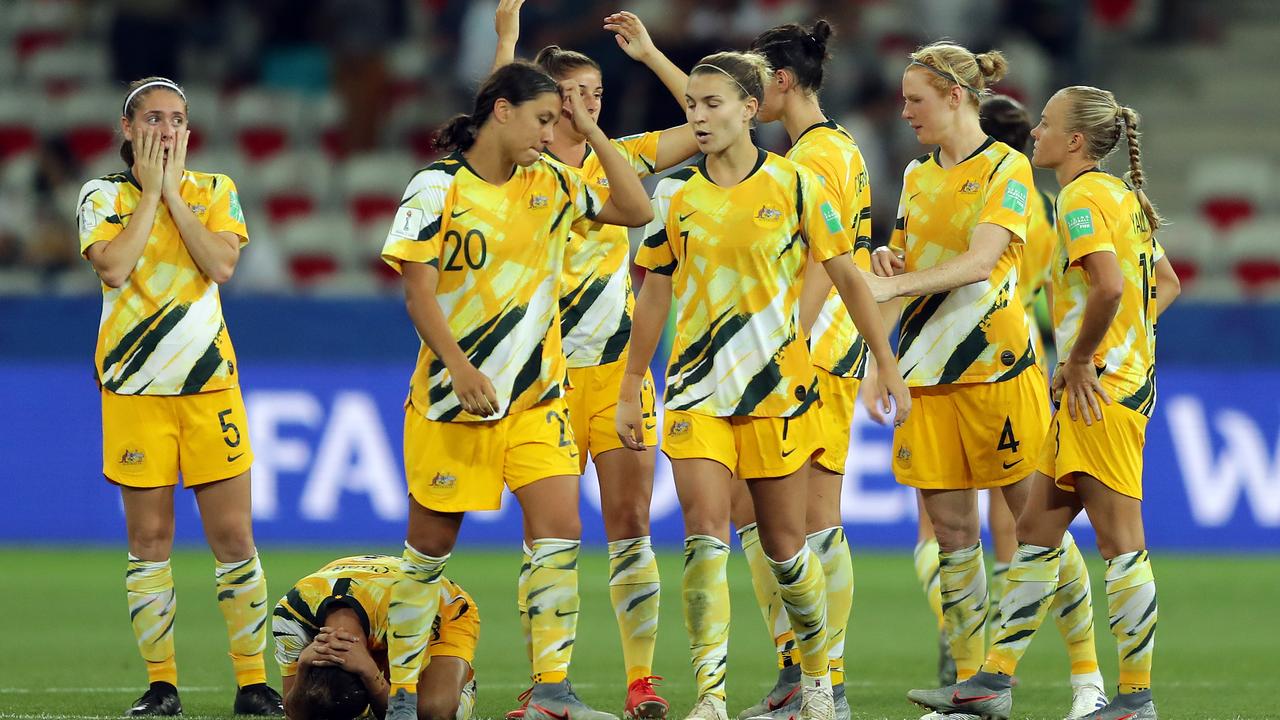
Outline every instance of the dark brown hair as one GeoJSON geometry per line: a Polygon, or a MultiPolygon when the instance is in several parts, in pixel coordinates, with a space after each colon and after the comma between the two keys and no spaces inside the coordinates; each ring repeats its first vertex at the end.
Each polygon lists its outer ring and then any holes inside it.
{"type": "Polygon", "coordinates": [[[446,150],[465,151],[471,147],[479,130],[489,118],[498,99],[504,99],[515,105],[520,105],[545,93],[559,93],[559,87],[555,80],[536,65],[525,62],[515,62],[503,66],[496,70],[486,79],[477,92],[471,113],[457,115],[440,128],[436,135],[436,144],[446,150]]]}
{"type": "Polygon", "coordinates": [[[580,52],[563,49],[557,45],[550,45],[541,49],[535,57],[533,63],[541,68],[552,77],[558,80],[563,80],[569,73],[582,68],[588,67],[600,72],[601,68],[597,62],[588,56],[580,52]]]}
{"type": "Polygon", "coordinates": [[[799,86],[814,93],[822,87],[824,64],[831,57],[827,50],[827,43],[833,29],[826,20],[818,19],[809,30],[794,22],[769,29],[757,36],[750,46],[750,50],[763,56],[773,70],[788,69],[793,73],[799,86]]]}

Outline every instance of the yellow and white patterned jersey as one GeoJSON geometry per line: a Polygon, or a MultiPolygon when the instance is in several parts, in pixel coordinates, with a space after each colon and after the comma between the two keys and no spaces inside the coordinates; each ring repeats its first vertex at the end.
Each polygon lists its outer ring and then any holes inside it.
{"type": "MultiPolygon", "coordinates": [[[[857,144],[845,129],[831,120],[806,128],[787,153],[786,158],[815,171],[826,190],[828,198],[839,214],[843,225],[854,239],[854,263],[863,270],[870,270],[871,226],[871,198],[869,180],[864,161],[857,144]]],[[[838,292],[832,288],[811,330],[809,346],[814,364],[838,376],[862,378],[865,373],[868,350],[865,341],[859,334],[838,292]]]]}
{"type": "Polygon", "coordinates": [[[1030,164],[1025,155],[989,137],[972,155],[948,169],[940,167],[937,151],[914,160],[906,169],[896,225],[889,246],[904,255],[906,273],[935,266],[966,252],[976,226],[987,222],[1008,229],[1014,237],[987,279],[946,292],[909,299],[904,305],[899,326],[898,356],[900,368],[909,387],[1006,381],[1037,362],[1025,313],[1018,291],[1018,274],[1031,206],[1036,201],[1030,164]]]}
{"type": "MultiPolygon", "coordinates": [[[[621,358],[629,340],[634,302],[630,271],[630,248],[627,228],[598,222],[584,217],[572,226],[562,283],[560,305],[564,355],[570,368],[592,367],[612,363],[621,358]]],[[[654,173],[660,132],[650,132],[610,141],[641,178],[654,173]]],[[[597,194],[601,202],[607,201],[609,193],[608,180],[597,155],[589,145],[581,169],[565,165],[571,172],[576,172],[597,194]]]]}
{"type": "MultiPolygon", "coordinates": [[[[161,202],[145,247],[134,269],[119,289],[102,285],[103,305],[95,356],[96,375],[104,388],[114,393],[133,395],[186,395],[238,386],[235,356],[223,318],[218,287],[193,261],[166,206],[161,202]]],[[[143,193],[131,170],[91,180],[82,187],[77,214],[81,255],[93,244],[114,239],[127,226],[143,193]]],[[[180,186],[181,197],[210,232],[235,232],[242,247],[249,241],[236,185],[225,175],[185,171],[180,186]]]]}
{"type": "Polygon", "coordinates": [[[755,169],[735,187],[719,188],[707,175],[705,158],[659,181],[654,198],[655,218],[637,255],[637,264],[672,278],[676,309],[676,333],[667,374],[666,408],[717,416],[793,417],[804,412],[816,398],[816,376],[799,318],[799,300],[805,263],[810,250],[820,262],[852,251],[853,241],[812,170],[760,149],[755,169]]]}
{"type": "Polygon", "coordinates": [[[1156,397],[1154,356],[1156,308],[1155,264],[1162,253],[1134,192],[1121,180],[1101,171],[1088,171],[1067,184],[1059,194],[1057,221],[1059,241],[1053,284],[1053,316],[1060,357],[1066,358],[1078,337],[1089,288],[1086,273],[1079,260],[1094,252],[1114,253],[1125,281],[1119,308],[1093,358],[1102,385],[1118,403],[1150,417],[1156,397]]]}
{"type": "MultiPolygon", "coordinates": [[[[335,607],[351,608],[357,615],[367,637],[371,654],[385,653],[387,646],[388,612],[392,587],[400,575],[401,557],[382,555],[364,555],[340,558],[298,581],[277,603],[273,611],[273,633],[275,637],[275,657],[284,676],[295,675],[299,655],[317,635],[328,612],[335,607]]],[[[441,578],[441,599],[432,637],[438,637],[442,628],[471,609],[474,602],[460,586],[446,578],[441,578]]]]}
{"type": "Polygon", "coordinates": [[[559,300],[560,280],[572,224],[602,207],[597,195],[577,173],[544,156],[527,167],[518,167],[503,185],[489,184],[472,170],[461,153],[455,153],[418,172],[409,183],[382,250],[382,258],[399,272],[403,262],[426,263],[440,271],[436,296],[453,335],[474,366],[493,382],[499,401],[496,415],[484,418],[463,412],[444,364],[422,341],[408,396],[415,410],[431,421],[492,421],[561,395],[566,369],[561,343],[559,300]]]}
{"type": "Polygon", "coordinates": [[[1018,275],[1018,291],[1024,306],[1029,311],[1039,290],[1051,282],[1053,266],[1058,244],[1054,221],[1054,202],[1050,196],[1042,192],[1033,191],[1031,196],[1040,198],[1039,204],[1033,201],[1028,222],[1027,236],[1022,249],[1022,259],[1018,275]]]}

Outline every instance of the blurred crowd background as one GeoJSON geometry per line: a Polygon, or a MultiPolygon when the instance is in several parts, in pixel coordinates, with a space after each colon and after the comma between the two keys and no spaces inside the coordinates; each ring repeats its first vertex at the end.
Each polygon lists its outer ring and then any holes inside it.
{"type": "MultiPolygon", "coordinates": [[[[185,85],[194,133],[188,168],[229,174],[241,190],[252,241],[227,292],[364,297],[398,293],[398,285],[378,258],[387,222],[410,175],[437,155],[431,131],[451,115],[470,108],[472,93],[493,62],[495,0],[4,0],[0,23],[0,295],[97,295],[100,285],[76,250],[75,197],[84,180],[122,169],[117,151],[123,86],[139,76],[166,75],[185,85]]],[[[823,96],[824,109],[854,134],[868,162],[873,184],[874,234],[882,242],[893,222],[903,166],[923,150],[900,118],[900,78],[909,50],[945,36],[976,50],[999,48],[1010,58],[1011,74],[997,89],[1025,102],[1035,117],[1052,90],[1071,83],[1104,86],[1142,114],[1149,193],[1172,223],[1160,235],[1181,275],[1187,297],[1215,303],[1256,303],[1280,297],[1280,113],[1272,63],[1280,30],[1280,3],[1264,0],[633,0],[528,0],[522,14],[521,58],[552,42],[593,56],[603,68],[606,93],[601,125],[613,136],[681,124],[684,112],[643,66],[629,60],[600,25],[608,12],[629,9],[643,18],[659,47],[684,69],[709,52],[746,46],[757,32],[780,23],[826,17],[836,28],[823,96]]],[[[759,128],[760,144],[783,153],[788,139],[779,124],[759,128]]],[[[1110,164],[1117,173],[1127,168],[1122,152],[1110,164]]]]}

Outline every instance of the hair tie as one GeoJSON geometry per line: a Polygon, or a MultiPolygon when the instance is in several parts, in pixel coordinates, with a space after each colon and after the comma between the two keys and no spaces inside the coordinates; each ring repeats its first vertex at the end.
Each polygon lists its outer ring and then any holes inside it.
{"type": "Polygon", "coordinates": [[[955,84],[971,93],[976,98],[981,97],[981,92],[965,83],[958,78],[948,74],[930,65],[928,65],[917,60],[912,60],[908,66],[917,66],[925,69],[945,80],[951,83],[955,84]]]}
{"type": "Polygon", "coordinates": [[[141,92],[149,87],[160,86],[170,89],[176,93],[186,102],[186,97],[182,90],[172,81],[164,79],[147,82],[131,91],[127,96],[122,107],[122,115],[127,116],[129,105],[133,98],[141,92]]]}
{"type": "Polygon", "coordinates": [[[705,63],[700,63],[702,64],[695,65],[691,72],[695,72],[700,68],[710,68],[723,74],[730,79],[742,90],[743,94],[753,98],[753,95],[730,73],[726,70],[718,66],[705,63]]]}

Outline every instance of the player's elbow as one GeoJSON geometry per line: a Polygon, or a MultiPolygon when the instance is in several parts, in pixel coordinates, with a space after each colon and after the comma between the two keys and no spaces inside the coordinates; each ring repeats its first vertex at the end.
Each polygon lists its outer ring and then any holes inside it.
{"type": "Polygon", "coordinates": [[[636,208],[626,208],[626,225],[630,227],[642,227],[650,223],[654,217],[654,213],[652,207],[647,201],[637,204],[636,208]]]}
{"type": "Polygon", "coordinates": [[[1124,281],[1122,276],[1117,275],[1116,277],[1097,281],[1092,285],[1092,292],[1098,300],[1108,306],[1117,305],[1120,303],[1124,290],[1124,281]]]}
{"type": "Polygon", "coordinates": [[[1168,302],[1171,302],[1181,295],[1182,289],[1181,283],[1177,273],[1171,268],[1166,272],[1158,274],[1156,281],[1157,292],[1168,302]]]}
{"type": "Polygon", "coordinates": [[[211,269],[209,276],[212,282],[219,285],[229,282],[234,275],[235,267],[234,263],[222,264],[217,267],[211,269]]]}
{"type": "Polygon", "coordinates": [[[128,278],[128,273],[106,269],[98,269],[98,275],[103,284],[112,289],[117,289],[123,286],[128,278]]]}
{"type": "Polygon", "coordinates": [[[969,272],[966,278],[967,284],[977,283],[990,278],[998,260],[998,256],[994,257],[976,256],[969,266],[969,272]]]}

